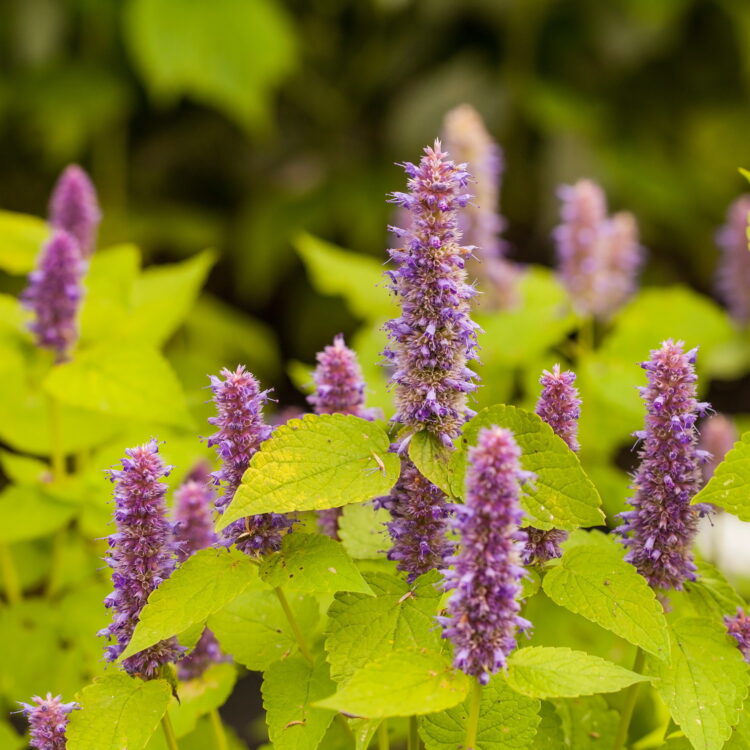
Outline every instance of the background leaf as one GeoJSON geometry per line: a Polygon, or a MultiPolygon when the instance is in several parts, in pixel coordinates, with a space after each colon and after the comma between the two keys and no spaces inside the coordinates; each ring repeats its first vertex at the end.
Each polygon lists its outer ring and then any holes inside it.
{"type": "Polygon", "coordinates": [[[23,275],[34,269],[43,244],[50,235],[50,229],[45,221],[35,216],[7,211],[0,210],[0,269],[10,274],[23,275]]]}

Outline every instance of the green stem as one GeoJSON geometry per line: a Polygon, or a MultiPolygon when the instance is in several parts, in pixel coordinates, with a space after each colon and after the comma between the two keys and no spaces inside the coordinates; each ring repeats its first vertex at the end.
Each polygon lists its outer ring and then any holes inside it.
{"type": "MultiPolygon", "coordinates": [[[[625,692],[624,701],[617,732],[613,746],[613,750],[622,750],[625,746],[627,740],[630,723],[634,710],[640,685],[640,681],[629,686],[625,692]]],[[[645,652],[638,646],[636,653],[634,662],[633,671],[640,674],[645,661],[645,652]]]]}
{"type": "Polygon", "coordinates": [[[482,687],[478,680],[473,680],[470,696],[470,701],[469,712],[464,750],[475,750],[477,741],[478,730],[480,714],[480,708],[482,692],[482,687]]]}
{"type": "Polygon", "coordinates": [[[378,750],[390,750],[390,745],[388,728],[387,719],[383,719],[381,723],[378,728],[378,750]]]}
{"type": "Polygon", "coordinates": [[[166,743],[169,750],[179,750],[176,737],[174,731],[169,715],[165,713],[161,721],[166,743]]]}
{"type": "Polygon", "coordinates": [[[228,746],[225,729],[220,715],[217,709],[215,709],[209,712],[209,717],[214,737],[217,750],[228,750],[228,746]]]}
{"type": "Polygon", "coordinates": [[[420,750],[420,740],[418,730],[418,725],[416,716],[411,716],[409,719],[409,729],[407,750],[420,750]]]}
{"type": "Polygon", "coordinates": [[[588,316],[582,320],[578,335],[578,362],[586,355],[594,351],[594,320],[592,316],[588,316]]]}
{"type": "Polygon", "coordinates": [[[5,592],[8,602],[12,605],[21,601],[22,597],[22,591],[12,554],[10,548],[5,544],[0,544],[0,570],[2,570],[2,574],[5,592]]]}
{"type": "Polygon", "coordinates": [[[300,651],[303,656],[310,664],[314,664],[314,659],[292,610],[284,593],[280,587],[276,587],[274,590],[292,630],[300,651]]]}

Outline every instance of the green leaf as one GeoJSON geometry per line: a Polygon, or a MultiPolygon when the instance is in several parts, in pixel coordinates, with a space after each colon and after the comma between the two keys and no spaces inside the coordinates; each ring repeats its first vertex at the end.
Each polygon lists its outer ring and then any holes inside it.
{"type": "Polygon", "coordinates": [[[371,503],[347,504],[339,518],[339,525],[338,534],[345,549],[353,559],[376,559],[385,557],[387,549],[391,546],[385,525],[390,519],[390,513],[385,508],[375,508],[371,503]]]}
{"type": "Polygon", "coordinates": [[[647,681],[645,677],[594,655],[565,648],[535,646],[515,650],[508,659],[508,683],[518,692],[533,698],[564,698],[601,693],[616,692],[636,682],[647,681]]]}
{"type": "Polygon", "coordinates": [[[170,338],[186,318],[199,294],[209,272],[216,260],[215,252],[208,250],[179,263],[154,266],[146,269],[134,284],[132,299],[133,303],[132,310],[121,330],[127,339],[141,346],[148,345],[159,347],[170,338]]]}
{"type": "Polygon", "coordinates": [[[357,317],[369,320],[395,317],[396,307],[389,293],[382,263],[374,258],[348,251],[308,234],[303,233],[294,238],[294,245],[304,264],[316,290],[322,294],[343,297],[352,313],[357,317]]]}
{"type": "Polygon", "coordinates": [[[432,574],[421,577],[412,587],[398,577],[382,573],[366,573],[365,577],[376,597],[353,593],[339,593],[328,611],[328,628],[325,646],[333,678],[337,681],[345,680],[379,656],[383,656],[388,651],[407,649],[439,650],[441,640],[435,620],[441,593],[436,586],[437,576],[432,574]]]}
{"type": "Polygon", "coordinates": [[[568,699],[561,699],[553,701],[557,714],[560,718],[566,741],[566,747],[570,750],[605,750],[613,747],[619,722],[619,716],[617,712],[609,708],[608,704],[601,695],[568,699]]]}
{"type": "Polygon", "coordinates": [[[0,210],[0,269],[14,275],[25,275],[34,269],[43,244],[50,235],[50,230],[46,222],[37,217],[29,215],[0,210]]]}
{"type": "Polygon", "coordinates": [[[750,685],[750,675],[739,650],[727,634],[722,622],[700,618],[684,617],[670,620],[670,665],[649,657],[646,662],[646,672],[656,678],[655,688],[670,710],[673,719],[680,727],[696,750],[719,750],[730,736],[732,727],[738,723],[741,709],[750,685]]]}
{"type": "Polygon", "coordinates": [[[76,513],[78,509],[75,505],[60,501],[42,487],[15,485],[10,485],[0,493],[0,517],[4,520],[0,526],[0,541],[6,543],[45,537],[65,526],[76,513]]]}
{"type": "Polygon", "coordinates": [[[442,490],[449,495],[454,495],[454,489],[452,485],[455,468],[454,454],[446,448],[438,443],[434,436],[424,430],[413,436],[408,447],[409,457],[421,473],[442,490]]]}
{"type": "Polygon", "coordinates": [[[561,719],[554,707],[550,702],[542,701],[539,713],[540,721],[531,749],[536,750],[557,750],[565,747],[565,741],[561,719]]]}
{"type": "Polygon", "coordinates": [[[234,688],[237,675],[237,668],[231,663],[218,663],[210,666],[199,678],[180,683],[178,689],[179,703],[173,702],[169,708],[169,714],[176,736],[180,738],[192,732],[196,726],[199,718],[218,708],[224,704],[234,688]]]}
{"type": "Polygon", "coordinates": [[[259,574],[262,580],[271,586],[304,593],[334,593],[338,591],[347,591],[371,593],[371,590],[341,544],[326,536],[318,534],[292,533],[284,537],[281,550],[265,557],[261,563],[259,574]]]}
{"type": "Polygon", "coordinates": [[[67,750],[143,750],[157,727],[166,710],[171,697],[171,689],[164,680],[141,681],[120,673],[114,673],[97,680],[82,691],[79,700],[82,710],[73,712],[67,730],[67,750]]]}
{"type": "Polygon", "coordinates": [[[304,510],[317,510],[361,502],[386,494],[396,482],[400,469],[399,457],[389,452],[390,438],[380,425],[357,417],[336,415],[306,415],[301,419],[294,419],[277,428],[272,436],[253,457],[233,500],[216,523],[218,530],[245,516],[269,512],[283,513],[304,510]]]}
{"type": "MultiPolygon", "coordinates": [[[[594,526],[604,523],[604,516],[600,508],[601,500],[595,487],[583,470],[577,457],[557,435],[536,415],[513,406],[497,405],[482,410],[466,424],[459,448],[453,459],[453,494],[460,497],[464,495],[464,484],[467,465],[467,448],[475,444],[481,428],[500,426],[511,429],[522,451],[521,461],[523,469],[534,473],[535,479],[525,485],[521,503],[534,526],[544,529],[557,528],[571,530],[581,526],[594,526]]],[[[434,483],[436,471],[432,470],[425,475],[434,483]]]]}
{"type": "Polygon", "coordinates": [[[181,633],[194,624],[204,622],[209,616],[223,607],[242,593],[256,576],[256,568],[248,557],[239,551],[210,548],[199,551],[186,560],[180,567],[149,596],[148,601],[140,614],[138,622],[130,642],[120,658],[124,659],[161,641],[181,633]]]}
{"type": "MultiPolygon", "coordinates": [[[[275,593],[269,590],[246,590],[246,591],[208,619],[208,625],[219,641],[224,651],[232,655],[236,661],[253,670],[265,670],[275,661],[294,652],[297,646],[294,634],[275,593]]],[[[314,598],[297,594],[288,594],[287,599],[302,632],[308,635],[312,633],[319,618],[319,605],[314,598]]]]}
{"type": "Polygon", "coordinates": [[[318,706],[369,718],[383,718],[393,716],[407,716],[433,713],[456,705],[464,699],[469,689],[469,678],[464,674],[452,668],[446,657],[436,652],[399,650],[392,652],[372,662],[357,672],[330,697],[318,702],[318,706]]]}
{"type": "Polygon", "coordinates": [[[81,352],[73,361],[59,365],[52,370],[43,383],[45,390],[64,404],[90,409],[108,415],[170,425],[189,426],[192,421],[187,409],[182,389],[171,367],[160,353],[149,349],[114,347],[108,344],[81,352]]]}
{"type": "Polygon", "coordinates": [[[717,621],[722,620],[724,615],[733,614],[739,606],[744,608],[745,604],[742,598],[716,567],[703,560],[697,560],[697,580],[686,584],[687,598],[691,605],[696,616],[707,616],[710,612],[717,621]]]}
{"type": "Polygon", "coordinates": [[[170,100],[184,94],[218,109],[246,128],[256,128],[266,121],[271,92],[294,67],[296,58],[294,28],[282,6],[270,0],[214,0],[210,3],[184,3],[180,0],[131,0],[126,7],[125,24],[126,38],[131,55],[155,98],[170,100]]]}
{"type": "Polygon", "coordinates": [[[371,741],[383,721],[379,719],[355,719],[348,719],[349,726],[355,738],[355,750],[368,750],[371,741]]]}
{"type": "Polygon", "coordinates": [[[740,714],[740,718],[738,723],[734,728],[730,738],[722,750],[750,750],[750,703],[746,701],[740,714]]]}
{"type": "Polygon", "coordinates": [[[334,711],[313,706],[315,702],[331,694],[335,687],[328,673],[328,666],[321,655],[313,666],[299,655],[275,663],[265,672],[262,690],[263,701],[270,739],[275,750],[316,750],[335,715],[334,711]]]}
{"type": "Polygon", "coordinates": [[[711,478],[704,488],[693,498],[692,504],[709,503],[728,511],[744,521],[750,521],[750,473],[750,431],[742,434],[741,438],[727,454],[724,459],[715,470],[711,478]]]}
{"type": "MultiPolygon", "coordinates": [[[[473,750],[526,750],[535,736],[539,722],[539,701],[515,693],[505,681],[502,675],[495,675],[486,687],[482,687],[477,742],[473,750]]],[[[455,750],[464,745],[469,713],[469,698],[459,705],[421,718],[419,723],[420,733],[427,750],[455,750]]]]}
{"type": "Polygon", "coordinates": [[[653,591],[639,574],[615,552],[598,544],[573,546],[565,552],[558,565],[548,572],[543,581],[543,590],[554,602],[598,624],[661,659],[668,658],[669,646],[667,627],[662,608],[653,591]]]}

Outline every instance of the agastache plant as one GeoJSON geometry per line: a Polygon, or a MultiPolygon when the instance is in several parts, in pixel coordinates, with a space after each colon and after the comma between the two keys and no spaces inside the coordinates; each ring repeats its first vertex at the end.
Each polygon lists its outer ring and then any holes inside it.
{"type": "MultiPolygon", "coordinates": [[[[172,574],[175,564],[174,546],[172,538],[172,526],[167,517],[165,497],[168,486],[161,480],[169,474],[169,468],[162,462],[155,439],[149,443],[127,450],[120,470],[113,469],[108,473],[115,486],[114,495],[115,507],[114,516],[116,531],[109,538],[109,549],[105,560],[112,570],[113,593],[105,599],[105,606],[112,610],[113,622],[99,633],[116,642],[106,647],[105,658],[111,662],[116,661],[128,645],[150,593],[172,574]]],[[[121,665],[129,674],[148,679],[157,677],[164,666],[180,659],[184,651],[173,637],[125,659],[121,665]]]]}
{"type": "Polygon", "coordinates": [[[49,220],[53,228],[66,231],[74,237],[78,244],[82,257],[87,259],[94,252],[98,227],[101,220],[101,214],[95,189],[88,175],[80,166],[73,164],[64,170],[55,186],[51,197],[49,209],[49,220]]]}
{"type": "Polygon", "coordinates": [[[510,308],[517,300],[515,288],[519,274],[518,269],[505,258],[506,244],[500,237],[506,223],[498,208],[502,175],[504,166],[502,149],[489,133],[479,113],[471,105],[462,104],[447,113],[444,122],[444,136],[446,149],[455,160],[466,163],[474,179],[473,188],[474,197],[459,217],[459,226],[462,230],[464,242],[473,252],[472,261],[468,265],[470,272],[483,280],[490,307],[510,308]]]}
{"type": "MultiPolygon", "coordinates": [[[[213,474],[215,481],[222,487],[214,505],[219,513],[223,513],[234,497],[252,457],[271,433],[272,428],[264,422],[263,408],[268,398],[268,391],[261,391],[258,381],[244,366],[239,366],[234,372],[224,368],[218,376],[211,376],[210,385],[218,416],[209,418],[209,422],[218,429],[208,440],[208,445],[214,447],[221,462],[221,468],[213,474]]],[[[262,555],[280,548],[282,537],[292,526],[292,520],[282,514],[268,513],[243,518],[230,524],[222,533],[224,542],[228,545],[232,544],[248,555],[262,555]]]]}
{"type": "Polygon", "coordinates": [[[30,745],[37,750],[66,750],[66,731],[69,720],[69,714],[80,707],[76,702],[64,703],[60,696],[54,697],[48,692],[45,698],[35,696],[31,699],[31,703],[21,703],[22,711],[28,720],[30,732],[30,745]]]}
{"type": "Polygon", "coordinates": [[[469,450],[465,504],[456,506],[452,525],[459,539],[459,551],[447,561],[452,566],[443,570],[447,588],[455,590],[448,602],[448,617],[442,619],[444,636],[453,642],[455,666],[485,685],[492,674],[505,667],[508,655],[516,648],[516,632],[530,629],[531,624],[519,615],[521,582],[525,572],[521,564],[521,554],[526,535],[519,527],[523,515],[520,506],[520,486],[527,476],[520,467],[520,450],[511,432],[503,427],[484,428],[479,434],[476,445],[469,450]]]}
{"type": "Polygon", "coordinates": [[[717,232],[716,241],[722,252],[717,278],[718,290],[734,320],[740,325],[745,326],[750,320],[750,251],[748,247],[748,228],[750,213],[750,194],[745,194],[732,203],[728,210],[725,225],[717,232]]]}
{"type": "Polygon", "coordinates": [[[83,294],[82,281],[85,271],[85,264],[82,260],[78,244],[73,236],[64,231],[56,231],[42,249],[38,267],[29,275],[29,283],[21,298],[24,307],[33,313],[34,318],[29,327],[35,337],[38,347],[55,351],[57,363],[67,361],[71,349],[76,345],[79,335],[77,318],[83,294]]]}
{"type": "Polygon", "coordinates": [[[602,247],[604,254],[602,261],[604,267],[597,280],[599,284],[594,311],[597,316],[603,319],[609,319],[636,291],[638,275],[644,261],[644,249],[640,243],[638,226],[635,216],[628,212],[619,212],[607,220],[604,229],[604,240],[602,247]]]}
{"type": "Polygon", "coordinates": [[[723,618],[728,632],[736,641],[738,647],[742,653],[746,662],[750,663],[750,618],[742,608],[738,608],[735,615],[731,616],[728,615],[723,618]]]}
{"type": "Polygon", "coordinates": [[[626,557],[650,583],[653,588],[661,590],[682,589],[685,582],[695,579],[695,569],[691,550],[701,510],[689,504],[701,485],[701,464],[706,456],[697,446],[696,419],[709,408],[707,403],[697,402],[695,365],[697,348],[684,352],[684,343],[667,340],[657,349],[652,351],[650,360],[641,364],[647,373],[648,385],[640,391],[647,411],[645,429],[635,434],[643,442],[639,452],[640,464],[633,481],[634,494],[629,502],[633,509],[621,514],[622,522],[618,530],[628,551],[626,557]]]}

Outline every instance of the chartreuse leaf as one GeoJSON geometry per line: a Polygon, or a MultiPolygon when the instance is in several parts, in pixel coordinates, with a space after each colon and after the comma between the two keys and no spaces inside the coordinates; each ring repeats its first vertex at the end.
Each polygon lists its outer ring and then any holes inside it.
{"type": "Polygon", "coordinates": [[[390,544],[385,524],[390,520],[390,513],[385,508],[375,508],[371,502],[345,505],[339,520],[338,534],[344,547],[350,556],[355,559],[375,559],[384,557],[390,544]]]}
{"type": "Polygon", "coordinates": [[[583,616],[661,659],[668,659],[669,647],[667,627],[662,608],[653,591],[632,566],[624,561],[616,551],[595,543],[591,545],[579,545],[566,550],[557,566],[548,571],[543,581],[543,590],[555,603],[583,616]]]}
{"type": "Polygon", "coordinates": [[[263,701],[270,739],[275,750],[316,750],[335,715],[335,711],[314,706],[315,702],[331,695],[336,686],[330,678],[327,664],[321,654],[313,666],[302,657],[298,655],[275,663],[265,672],[262,690],[263,701]]]}
{"type": "Polygon", "coordinates": [[[242,593],[251,583],[256,576],[256,568],[248,557],[239,551],[210,548],[199,551],[186,560],[177,570],[152,593],[140,614],[138,622],[130,642],[120,658],[124,659],[165,639],[181,633],[194,624],[202,622],[242,593]]]}
{"type": "Polygon", "coordinates": [[[122,673],[113,673],[97,680],[83,690],[78,701],[82,710],[72,712],[67,731],[67,750],[143,750],[157,727],[166,710],[171,697],[171,688],[165,680],[144,681],[132,678],[122,673]]]}
{"type": "Polygon", "coordinates": [[[398,457],[388,452],[390,442],[387,434],[379,424],[355,416],[333,415],[307,415],[302,419],[294,419],[277,428],[272,436],[253,457],[233,500],[217,523],[218,530],[245,516],[269,512],[287,512],[325,509],[363,501],[386,494],[397,480],[400,466],[398,457]]]}
{"type": "MultiPolygon", "coordinates": [[[[513,406],[495,405],[482,410],[468,422],[460,439],[460,448],[453,457],[453,475],[451,483],[454,495],[463,497],[468,447],[474,445],[481,429],[493,426],[501,426],[511,430],[522,451],[521,462],[524,470],[533,472],[535,479],[525,485],[521,503],[533,525],[543,529],[556,528],[572,530],[581,526],[595,526],[604,522],[600,498],[596,489],[583,470],[575,453],[536,415],[513,406]]],[[[439,459],[420,468],[431,481],[442,481],[444,470],[439,459]]]]}
{"type": "Polygon", "coordinates": [[[75,505],[60,501],[40,486],[24,485],[10,485],[0,492],[0,517],[4,520],[0,526],[0,542],[9,543],[44,537],[65,526],[78,510],[75,505]]]}
{"type": "Polygon", "coordinates": [[[636,682],[647,681],[645,677],[594,655],[565,648],[535,646],[515,650],[508,659],[508,683],[518,692],[533,698],[564,698],[618,691],[636,682]]]}
{"type": "Polygon", "coordinates": [[[455,469],[454,460],[454,454],[438,442],[435,437],[426,431],[421,431],[413,436],[408,447],[409,457],[422,474],[430,479],[430,481],[449,495],[454,495],[453,478],[455,469]]]}
{"type": "Polygon", "coordinates": [[[173,702],[168,709],[175,733],[178,738],[186,735],[194,729],[200,717],[207,714],[223,705],[233,690],[236,680],[237,669],[233,664],[227,663],[212,664],[199,678],[179,683],[179,702],[173,702]]]}
{"type": "Polygon", "coordinates": [[[398,650],[391,652],[360,669],[330,697],[317,702],[318,706],[368,718],[379,718],[428,714],[447,709],[463,701],[469,689],[469,677],[452,667],[447,657],[441,653],[428,651],[398,650]]]}
{"type": "Polygon", "coordinates": [[[396,308],[388,291],[383,267],[380,261],[371,257],[345,250],[330,243],[305,233],[294,238],[294,245],[306,268],[315,289],[323,294],[343,297],[352,313],[361,319],[385,319],[393,317],[396,308]]]}
{"type": "Polygon", "coordinates": [[[733,614],[738,608],[746,606],[743,600],[715,566],[703,560],[696,561],[697,569],[697,579],[686,584],[686,591],[673,593],[672,598],[679,597],[687,600],[695,616],[704,617],[711,613],[717,621],[722,619],[724,615],[733,614]]]}
{"type": "Polygon", "coordinates": [[[744,521],[750,521],[750,431],[743,433],[740,439],[726,455],[724,459],[715,470],[712,477],[706,485],[692,500],[692,504],[703,503],[710,503],[726,510],[744,521]]]}
{"type": "Polygon", "coordinates": [[[164,424],[182,426],[191,424],[182,388],[172,368],[161,354],[152,349],[121,347],[104,344],[77,354],[75,360],[56,366],[44,380],[44,389],[62,403],[83,408],[113,416],[164,424]]]}
{"type": "Polygon", "coordinates": [[[539,712],[540,722],[537,728],[533,743],[530,747],[534,750],[558,750],[565,747],[565,741],[561,719],[551,702],[546,701],[542,701],[539,712]]]}
{"type": "Polygon", "coordinates": [[[370,743],[382,721],[381,719],[365,719],[355,718],[348,720],[349,726],[355,738],[355,750],[368,750],[370,743]]]}
{"type": "MultiPolygon", "coordinates": [[[[294,652],[297,646],[294,634],[275,593],[269,590],[260,590],[253,588],[246,591],[208,619],[208,625],[219,641],[224,651],[232,655],[236,661],[252,670],[265,670],[275,661],[294,652]]],[[[319,606],[317,601],[311,597],[289,593],[287,599],[302,632],[306,634],[312,633],[319,618],[319,606]]]]}
{"type": "Polygon", "coordinates": [[[565,747],[571,750],[605,750],[613,747],[619,722],[619,715],[617,711],[611,709],[603,697],[599,695],[566,699],[557,699],[553,701],[557,714],[561,721],[562,728],[565,738],[565,747]]]}
{"type": "MultiPolygon", "coordinates": [[[[524,750],[529,747],[536,733],[540,720],[539,713],[540,701],[515,693],[505,681],[503,675],[495,675],[486,687],[482,688],[476,750],[524,750]]],[[[428,750],[454,750],[462,746],[465,741],[469,711],[469,699],[460,704],[446,710],[420,718],[420,734],[428,750]]]]}
{"type": "Polygon", "coordinates": [[[259,574],[261,579],[269,585],[303,593],[334,593],[338,591],[349,591],[371,593],[370,588],[341,544],[326,536],[318,534],[293,533],[284,537],[281,550],[265,557],[260,565],[259,574]]]}
{"type": "Polygon", "coordinates": [[[0,211],[0,268],[10,274],[23,275],[34,269],[43,244],[50,234],[49,226],[40,218],[24,214],[6,211],[0,211]]]}
{"type": "Polygon", "coordinates": [[[672,716],[696,750],[719,750],[730,736],[732,727],[738,723],[741,709],[750,685],[750,675],[739,650],[727,634],[721,620],[688,617],[670,618],[670,664],[649,657],[646,662],[646,672],[656,678],[654,686],[670,710],[672,716]]]}
{"type": "Polygon", "coordinates": [[[412,587],[398,577],[382,573],[366,573],[365,578],[376,597],[355,593],[338,593],[328,612],[328,632],[325,646],[333,678],[338,681],[345,680],[376,658],[390,651],[402,649],[417,649],[440,650],[440,636],[436,627],[435,618],[441,593],[436,586],[437,577],[434,573],[423,576],[412,587]]]}
{"type": "Polygon", "coordinates": [[[723,750],[750,750],[750,701],[746,701],[740,713],[740,717],[739,721],[733,730],[731,737],[724,746],[723,750]]]}

